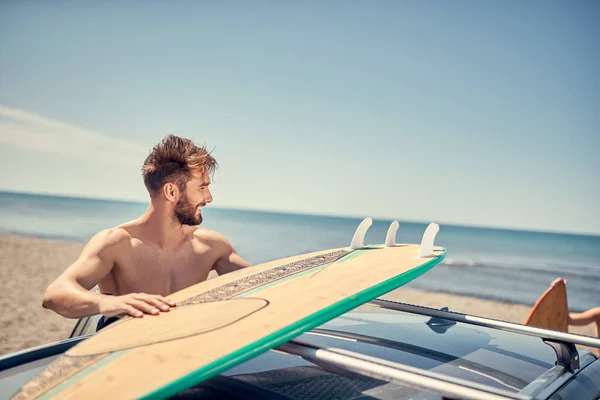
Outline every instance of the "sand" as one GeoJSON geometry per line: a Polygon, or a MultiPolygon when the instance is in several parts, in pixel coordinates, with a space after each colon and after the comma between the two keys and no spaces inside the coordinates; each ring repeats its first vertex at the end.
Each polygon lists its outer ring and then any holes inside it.
{"type": "MultiPolygon", "coordinates": [[[[77,320],[64,318],[41,306],[42,298],[46,286],[77,258],[84,245],[80,244],[38,239],[34,238],[0,235],[0,356],[28,348],[67,338],[77,320]]],[[[516,305],[462,296],[428,292],[407,288],[402,288],[385,296],[383,298],[436,308],[447,306],[452,311],[473,314],[512,322],[523,323],[532,305],[516,305]]],[[[570,332],[594,336],[593,326],[572,327],[570,332]]]]}

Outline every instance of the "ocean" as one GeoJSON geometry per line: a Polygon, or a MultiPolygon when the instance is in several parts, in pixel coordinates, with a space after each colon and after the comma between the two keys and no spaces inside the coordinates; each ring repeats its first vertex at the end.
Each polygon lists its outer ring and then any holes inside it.
{"type": "MultiPolygon", "coordinates": [[[[572,312],[600,306],[600,236],[495,229],[441,224],[435,243],[448,249],[445,261],[405,287],[465,295],[514,303],[532,304],[557,276],[567,278],[569,308],[572,312]]],[[[254,264],[296,254],[349,245],[355,229],[362,218],[353,218],[217,208],[211,205],[203,209],[203,227],[218,231],[227,237],[242,257],[254,264]]],[[[85,243],[97,231],[114,226],[137,217],[147,209],[147,203],[75,198],[16,193],[0,192],[0,233],[85,243]]],[[[400,225],[397,235],[397,243],[419,243],[427,223],[399,221],[400,225]]],[[[366,237],[366,244],[383,243],[391,220],[375,220],[366,237]]]]}

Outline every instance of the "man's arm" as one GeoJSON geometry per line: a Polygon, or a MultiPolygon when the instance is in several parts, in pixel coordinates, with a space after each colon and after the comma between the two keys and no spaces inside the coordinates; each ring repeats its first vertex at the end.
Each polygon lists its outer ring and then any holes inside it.
{"type": "Polygon", "coordinates": [[[251,265],[239,255],[228,240],[223,235],[213,232],[213,236],[212,245],[215,249],[219,257],[212,268],[220,275],[224,274],[244,268],[248,267],[251,265]]]}
{"type": "Polygon", "coordinates": [[[53,282],[48,287],[44,296],[42,306],[52,310],[67,318],[79,318],[100,313],[107,317],[126,314],[138,317],[144,312],[152,314],[158,313],[157,307],[164,311],[168,311],[164,307],[173,304],[160,296],[141,294],[132,294],[124,296],[109,296],[89,291],[112,270],[115,260],[115,254],[125,246],[129,246],[129,235],[121,229],[111,229],[100,232],[93,237],[85,247],[77,260],[70,266],[53,282]]]}

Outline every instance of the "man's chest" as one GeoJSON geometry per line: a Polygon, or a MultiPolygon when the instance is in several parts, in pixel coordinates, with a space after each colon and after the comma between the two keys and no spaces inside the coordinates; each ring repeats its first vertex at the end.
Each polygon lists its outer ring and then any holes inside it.
{"type": "Polygon", "coordinates": [[[173,251],[161,251],[143,245],[133,249],[129,255],[115,265],[115,277],[120,287],[127,286],[127,291],[136,292],[143,292],[156,294],[167,295],[202,281],[206,279],[216,260],[212,260],[210,251],[195,251],[190,247],[183,247],[173,251]]]}

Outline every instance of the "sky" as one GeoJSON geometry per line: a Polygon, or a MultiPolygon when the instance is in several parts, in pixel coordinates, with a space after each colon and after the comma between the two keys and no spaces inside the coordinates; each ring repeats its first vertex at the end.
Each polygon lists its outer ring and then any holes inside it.
{"type": "Polygon", "coordinates": [[[145,201],[148,197],[139,172],[149,149],[170,132],[206,145],[220,164],[213,184],[214,206],[350,216],[367,216],[405,220],[550,231],[600,234],[600,45],[600,1],[357,1],[297,1],[148,1],[98,2],[52,1],[0,1],[0,169],[0,190],[145,201]]]}

